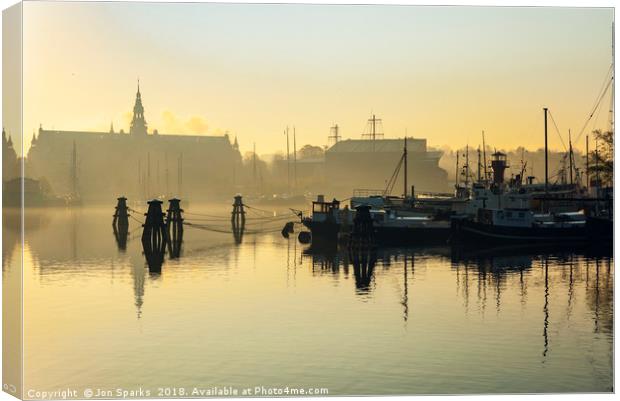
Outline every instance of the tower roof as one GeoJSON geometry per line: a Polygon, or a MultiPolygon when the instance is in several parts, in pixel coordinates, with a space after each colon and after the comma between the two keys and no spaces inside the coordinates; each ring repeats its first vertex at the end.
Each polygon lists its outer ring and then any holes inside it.
{"type": "Polygon", "coordinates": [[[136,97],[133,110],[133,116],[130,128],[130,134],[138,136],[147,136],[147,124],[144,117],[144,108],[142,104],[140,91],[139,80],[138,80],[136,97]]]}

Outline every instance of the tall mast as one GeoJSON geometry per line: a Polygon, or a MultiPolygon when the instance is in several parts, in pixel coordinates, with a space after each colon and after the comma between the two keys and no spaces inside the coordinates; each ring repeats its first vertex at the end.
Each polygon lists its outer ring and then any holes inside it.
{"type": "MultiPolygon", "coordinates": [[[[595,135],[595,164],[596,182],[596,186],[599,187],[600,185],[600,178],[599,163],[598,144],[598,139],[595,135]]],[[[598,198],[598,193],[597,196],[598,198]]]]}
{"type": "Polygon", "coordinates": [[[573,185],[573,152],[572,145],[571,132],[569,128],[569,167],[570,171],[569,174],[570,180],[570,184],[573,185]]]}
{"type": "Polygon", "coordinates": [[[466,188],[469,187],[469,158],[468,143],[466,146],[466,151],[465,158],[466,156],[465,167],[465,186],[466,188]]]}
{"type": "Polygon", "coordinates": [[[477,153],[477,181],[480,182],[481,180],[481,151],[480,146],[478,146],[477,153]]]}
{"type": "Polygon", "coordinates": [[[408,158],[407,151],[407,137],[405,134],[404,143],[404,151],[403,155],[404,161],[404,187],[403,198],[406,199],[408,191],[407,174],[407,162],[408,158]]]}
{"type": "Polygon", "coordinates": [[[544,131],[545,153],[545,193],[548,193],[548,148],[547,127],[547,118],[548,108],[544,107],[544,131]]]}
{"type": "Polygon", "coordinates": [[[586,135],[586,189],[589,189],[590,185],[590,181],[589,160],[589,137],[590,136],[586,135]]]}
{"type": "Polygon", "coordinates": [[[484,176],[485,182],[488,181],[487,163],[486,160],[486,153],[485,134],[483,129],[482,133],[483,151],[483,156],[484,176]]]}

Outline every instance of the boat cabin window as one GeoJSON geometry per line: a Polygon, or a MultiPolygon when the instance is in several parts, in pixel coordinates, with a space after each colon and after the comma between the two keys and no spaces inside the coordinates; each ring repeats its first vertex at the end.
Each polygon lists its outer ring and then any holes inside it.
{"type": "Polygon", "coordinates": [[[313,202],[313,213],[328,213],[333,209],[334,205],[333,203],[331,203],[313,202]]]}

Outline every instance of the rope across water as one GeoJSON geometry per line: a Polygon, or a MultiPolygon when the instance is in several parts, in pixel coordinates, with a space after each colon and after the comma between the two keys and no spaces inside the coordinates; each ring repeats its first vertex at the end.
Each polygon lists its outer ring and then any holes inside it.
{"type": "MultiPolygon", "coordinates": [[[[245,218],[245,223],[243,233],[248,234],[268,233],[279,232],[282,230],[281,224],[286,221],[290,221],[299,218],[302,211],[292,210],[288,213],[282,214],[275,214],[278,212],[258,208],[245,204],[242,206],[246,209],[247,213],[252,215],[245,218]],[[277,223],[277,227],[273,226],[277,223]]],[[[183,224],[189,228],[226,234],[235,233],[230,224],[231,217],[230,214],[224,215],[219,215],[206,213],[190,212],[183,212],[185,218],[183,224]]],[[[145,223],[130,213],[129,217],[141,225],[145,223]]],[[[145,213],[128,207],[128,210],[135,214],[143,214],[145,213]]],[[[299,224],[299,221],[294,221],[295,224],[299,224]]]]}

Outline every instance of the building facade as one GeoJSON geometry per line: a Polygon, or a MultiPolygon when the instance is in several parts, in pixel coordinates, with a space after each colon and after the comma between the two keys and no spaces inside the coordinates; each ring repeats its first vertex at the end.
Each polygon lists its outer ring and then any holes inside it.
{"type": "MultiPolygon", "coordinates": [[[[325,152],[325,176],[327,184],[334,183],[339,190],[351,192],[355,189],[361,189],[384,190],[393,174],[403,154],[404,146],[404,139],[365,139],[353,140],[349,139],[337,142],[325,152]]],[[[446,192],[450,190],[447,178],[447,172],[439,167],[439,160],[442,155],[442,151],[433,151],[427,149],[426,139],[412,138],[407,138],[407,158],[408,188],[409,194],[411,186],[415,186],[416,192],[446,192]]],[[[403,168],[402,168],[392,191],[392,195],[403,195],[403,168]]]]}
{"type": "Polygon", "coordinates": [[[128,134],[121,130],[117,132],[111,127],[109,132],[58,131],[39,128],[38,133],[33,136],[32,145],[27,154],[26,176],[47,182],[58,196],[75,195],[84,201],[95,202],[110,202],[122,195],[138,200],[175,196],[185,199],[208,201],[218,196],[230,196],[234,189],[234,169],[241,159],[236,140],[232,144],[228,136],[178,135],[159,134],[157,130],[148,131],[140,89],[138,85],[133,111],[133,115],[128,134]]]}

